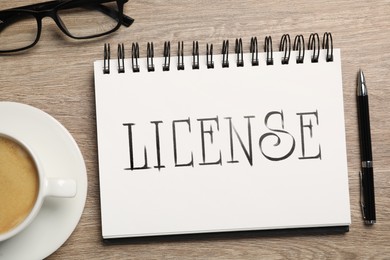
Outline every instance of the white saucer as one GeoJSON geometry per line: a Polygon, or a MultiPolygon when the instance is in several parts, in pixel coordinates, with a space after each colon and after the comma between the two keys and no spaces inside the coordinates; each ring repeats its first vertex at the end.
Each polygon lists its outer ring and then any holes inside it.
{"type": "Polygon", "coordinates": [[[47,168],[48,175],[51,177],[59,177],[76,179],[77,185],[77,194],[75,198],[68,199],[60,198],[52,198],[46,199],[39,214],[30,226],[21,233],[14,237],[6,241],[0,243],[0,259],[42,259],[48,256],[58,249],[69,237],[77,225],[79,221],[85,205],[87,190],[87,176],[85,164],[81,153],[78,146],[69,132],[56,120],[46,113],[38,109],[24,104],[9,102],[0,102],[0,128],[10,130],[17,135],[24,139],[38,154],[42,161],[43,167],[47,168]]]}

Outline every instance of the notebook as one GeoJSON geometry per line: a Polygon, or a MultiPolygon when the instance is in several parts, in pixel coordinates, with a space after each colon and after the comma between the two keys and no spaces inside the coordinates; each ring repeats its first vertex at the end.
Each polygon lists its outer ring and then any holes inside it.
{"type": "Polygon", "coordinates": [[[331,34],[325,33],[321,43],[318,34],[311,34],[306,47],[302,34],[291,40],[289,35],[282,35],[278,50],[272,50],[272,37],[266,37],[262,47],[256,36],[246,40],[224,41],[219,49],[211,44],[200,45],[196,42],[188,44],[165,42],[162,55],[155,55],[153,43],[140,45],[147,50],[147,57],[139,58],[140,44],[134,43],[128,48],[119,43],[117,55],[105,44],[104,59],[94,63],[102,232],[103,239],[200,233],[326,227],[348,227],[351,222],[350,213],[340,49],[334,48],[331,34]]]}

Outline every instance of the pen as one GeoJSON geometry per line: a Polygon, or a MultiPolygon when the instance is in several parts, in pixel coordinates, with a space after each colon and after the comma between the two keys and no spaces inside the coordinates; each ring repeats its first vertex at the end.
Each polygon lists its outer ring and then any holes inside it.
{"type": "Polygon", "coordinates": [[[361,159],[361,170],[360,174],[361,182],[361,204],[363,217],[365,224],[371,225],[376,222],[375,197],[374,194],[374,183],[371,138],[370,125],[368,96],[365,78],[361,69],[358,74],[357,97],[358,122],[359,128],[360,149],[361,159]]]}

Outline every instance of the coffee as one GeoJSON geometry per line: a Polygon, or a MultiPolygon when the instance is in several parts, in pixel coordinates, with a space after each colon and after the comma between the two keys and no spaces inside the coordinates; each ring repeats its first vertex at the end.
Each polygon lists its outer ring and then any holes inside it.
{"type": "Polygon", "coordinates": [[[16,142],[10,139],[0,135],[0,234],[5,233],[19,225],[29,214],[34,206],[39,190],[39,178],[36,166],[30,154],[20,145],[16,142]]]}

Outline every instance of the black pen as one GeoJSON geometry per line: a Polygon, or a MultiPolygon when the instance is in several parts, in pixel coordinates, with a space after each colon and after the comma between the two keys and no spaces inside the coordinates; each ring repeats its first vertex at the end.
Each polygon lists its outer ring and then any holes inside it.
{"type": "Polygon", "coordinates": [[[373,161],[372,154],[371,139],[368,96],[365,78],[363,73],[360,69],[358,76],[357,97],[358,123],[359,125],[360,150],[361,158],[361,170],[360,174],[361,182],[361,202],[362,212],[365,224],[373,225],[376,221],[375,199],[374,190],[373,161]]]}

